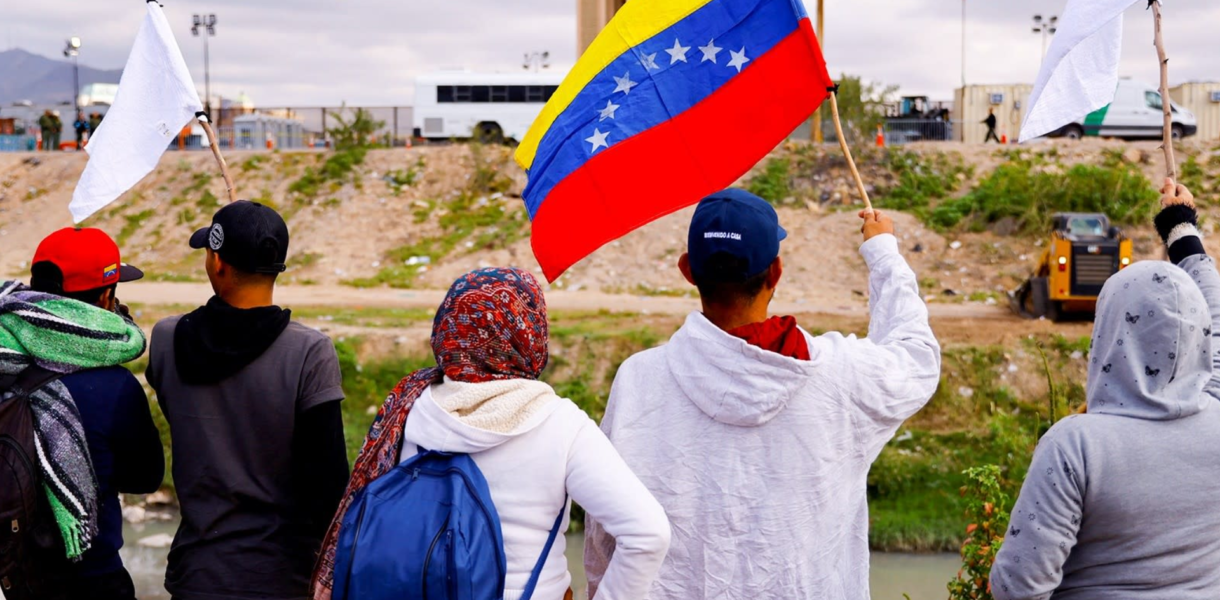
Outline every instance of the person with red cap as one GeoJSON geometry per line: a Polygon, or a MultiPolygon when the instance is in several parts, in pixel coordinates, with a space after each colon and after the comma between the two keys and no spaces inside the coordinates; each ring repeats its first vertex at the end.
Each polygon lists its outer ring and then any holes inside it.
{"type": "MultiPolygon", "coordinates": [[[[76,370],[60,378],[78,409],[97,483],[97,533],[79,561],[67,565],[64,573],[70,598],[87,598],[99,600],[134,600],[134,585],[118,553],[123,544],[120,493],[145,494],[157,491],[163,481],[165,466],[160,434],[153,421],[144,388],[130,370],[117,363],[133,360],[143,353],[144,337],[117,298],[118,283],[138,280],[144,275],[139,269],[122,262],[118,245],[103,231],[91,228],[67,228],[54,232],[41,242],[31,264],[30,288],[34,292],[77,301],[123,316],[131,339],[123,356],[93,357],[91,364],[108,364],[101,367],[76,370]]],[[[73,350],[60,348],[52,359],[61,364],[77,362],[67,357],[73,350]]],[[[88,327],[84,321],[73,325],[88,327]]]]}

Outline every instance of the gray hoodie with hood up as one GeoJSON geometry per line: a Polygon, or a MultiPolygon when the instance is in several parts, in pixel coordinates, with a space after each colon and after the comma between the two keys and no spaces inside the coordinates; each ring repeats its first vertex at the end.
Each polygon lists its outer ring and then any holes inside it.
{"type": "Polygon", "coordinates": [[[1212,353],[1213,315],[1220,315],[1220,279],[1214,261],[1200,253],[1175,265],[1165,262],[1140,262],[1120,272],[1107,283],[1099,299],[1087,384],[1088,414],[1068,417],[1057,423],[1040,441],[1012,515],[1005,541],[991,572],[991,588],[997,600],[1220,599],[1220,467],[1220,407],[1216,402],[1220,355],[1212,353]]]}

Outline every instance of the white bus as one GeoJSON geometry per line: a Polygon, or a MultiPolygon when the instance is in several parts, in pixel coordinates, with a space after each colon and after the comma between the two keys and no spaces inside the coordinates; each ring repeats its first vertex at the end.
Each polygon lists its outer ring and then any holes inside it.
{"type": "Polygon", "coordinates": [[[453,71],[423,75],[417,78],[413,114],[415,136],[431,140],[466,139],[471,138],[492,142],[496,141],[521,140],[563,79],[564,73],[543,71],[539,72],[484,74],[461,71],[453,71]]]}

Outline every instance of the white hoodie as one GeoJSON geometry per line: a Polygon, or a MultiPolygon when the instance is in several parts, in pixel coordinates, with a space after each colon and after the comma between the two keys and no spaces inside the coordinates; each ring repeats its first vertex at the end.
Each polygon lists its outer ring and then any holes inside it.
{"type": "MultiPolygon", "coordinates": [[[[692,314],[667,345],[638,354],[623,364],[614,383],[602,427],[628,464],[664,506],[672,526],[673,542],[658,579],[644,597],[653,600],[730,599],[753,600],[868,599],[868,519],[865,482],[871,464],[904,420],[924,406],[938,387],[941,357],[914,274],[900,254],[894,236],[881,235],[860,247],[870,270],[871,322],[866,340],[834,333],[816,337],[806,334],[812,360],[801,361],[757,348],[720,330],[699,313],[692,314]]],[[[607,584],[611,565],[618,556],[613,532],[592,513],[587,521],[586,566],[592,592],[607,584]]]]}
{"type": "MultiPolygon", "coordinates": [[[[618,538],[618,551],[606,570],[599,599],[639,600],[654,580],[669,545],[669,527],[663,509],[629,469],[594,422],[571,401],[556,396],[550,386],[539,381],[516,380],[471,384],[447,380],[430,388],[418,398],[405,424],[402,458],[414,456],[420,447],[438,451],[468,453],[482,472],[501,521],[507,561],[505,600],[519,599],[568,494],[618,538]]],[[[563,535],[556,539],[536,587],[532,600],[562,600],[570,585],[563,535]]],[[[561,531],[566,533],[569,519],[565,516],[561,531]]]]}

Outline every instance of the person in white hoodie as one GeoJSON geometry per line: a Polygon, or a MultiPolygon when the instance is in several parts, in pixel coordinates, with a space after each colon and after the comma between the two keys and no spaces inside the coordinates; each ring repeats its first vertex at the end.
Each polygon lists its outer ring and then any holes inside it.
{"type": "MultiPolygon", "coordinates": [[[[602,427],[632,469],[664,506],[673,530],[672,545],[656,582],[640,597],[652,600],[732,599],[753,600],[829,599],[866,600],[870,597],[866,480],[869,467],[903,422],[927,403],[939,383],[940,353],[915,276],[899,252],[891,220],[880,213],[862,213],[864,241],[860,251],[870,271],[871,321],[866,339],[832,333],[816,337],[799,328],[792,317],[767,319],[768,307],[784,270],[778,248],[786,235],[773,208],[764,201],[742,190],[725,190],[700,202],[689,231],[688,251],[678,262],[683,275],[699,289],[704,310],[692,314],[666,345],[635,355],[622,365],[613,385],[602,427]]],[[[604,590],[623,544],[609,525],[594,513],[587,516],[586,565],[591,591],[604,590]]]]}
{"type": "MultiPolygon", "coordinates": [[[[598,518],[619,540],[618,553],[607,568],[597,600],[637,600],[645,594],[657,574],[669,544],[670,529],[663,509],[627,466],[598,427],[580,408],[537,379],[548,362],[548,327],[545,297],[533,275],[517,269],[481,269],[464,275],[455,282],[435,315],[432,343],[438,366],[411,374],[390,394],[373,424],[354,469],[351,483],[326,539],[314,581],[314,598],[329,599],[333,585],[335,549],[339,526],[356,493],[422,448],[470,455],[485,478],[502,527],[507,565],[504,600],[520,599],[559,513],[572,499],[598,518]]],[[[571,579],[567,566],[564,537],[559,536],[548,554],[531,600],[559,600],[570,594],[571,579]]],[[[566,531],[569,517],[564,515],[561,530],[566,531]]]]}

